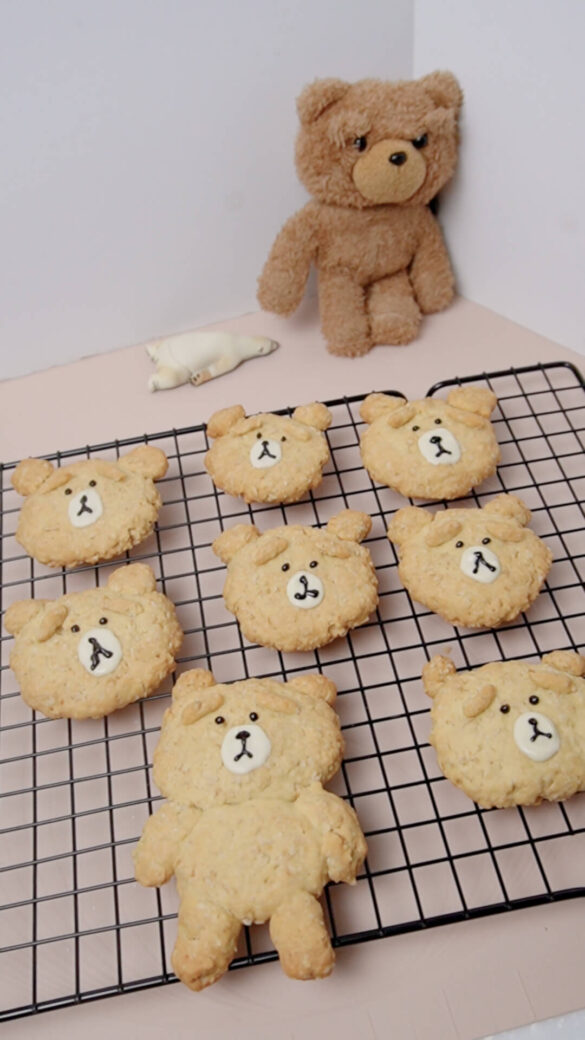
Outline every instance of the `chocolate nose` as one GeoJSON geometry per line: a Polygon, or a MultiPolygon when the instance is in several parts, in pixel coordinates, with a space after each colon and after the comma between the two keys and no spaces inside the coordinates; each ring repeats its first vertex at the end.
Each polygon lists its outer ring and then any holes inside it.
{"type": "Polygon", "coordinates": [[[245,730],[240,730],[236,735],[237,739],[244,740],[245,740],[249,739],[250,735],[249,731],[245,730]]]}
{"type": "Polygon", "coordinates": [[[407,156],[404,151],[400,151],[391,154],[389,158],[389,162],[397,166],[403,165],[407,160],[407,156]]]}

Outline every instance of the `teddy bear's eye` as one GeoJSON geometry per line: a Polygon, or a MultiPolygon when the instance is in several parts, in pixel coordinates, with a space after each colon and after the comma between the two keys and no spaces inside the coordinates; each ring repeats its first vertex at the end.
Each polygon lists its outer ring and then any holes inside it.
{"type": "Polygon", "coordinates": [[[455,543],[455,547],[457,548],[461,548],[464,544],[463,541],[459,540],[455,543]]]}
{"type": "Polygon", "coordinates": [[[75,633],[80,631],[80,626],[76,624],[71,627],[71,632],[73,632],[75,633]]]}
{"type": "Polygon", "coordinates": [[[72,494],[72,490],[71,488],[67,488],[64,493],[66,494],[64,495],[70,495],[72,494]]]}
{"type": "Polygon", "coordinates": [[[97,483],[96,480],[90,480],[89,482],[89,486],[91,487],[95,487],[97,483]]]}
{"type": "Polygon", "coordinates": [[[288,563],[284,563],[281,568],[281,570],[285,572],[289,570],[290,568],[290,564],[288,563]]]}
{"type": "Polygon", "coordinates": [[[225,722],[225,718],[223,716],[219,715],[214,720],[216,724],[220,725],[224,723],[225,722]]]}
{"type": "Polygon", "coordinates": [[[488,537],[486,537],[482,539],[482,544],[485,545],[489,544],[491,541],[492,540],[488,537]]]}
{"type": "Polygon", "coordinates": [[[434,421],[436,425],[442,424],[442,419],[440,418],[436,418],[434,421]]]}
{"type": "Polygon", "coordinates": [[[506,714],[510,711],[510,705],[505,703],[500,706],[500,709],[501,713],[506,714]]]}
{"type": "Polygon", "coordinates": [[[101,617],[99,620],[99,624],[102,625],[108,624],[107,623],[108,621],[107,617],[101,617]]]}
{"type": "Polygon", "coordinates": [[[367,138],[364,136],[359,136],[354,141],[354,146],[359,152],[363,152],[367,146],[367,138]]]}
{"type": "Polygon", "coordinates": [[[530,695],[529,700],[530,704],[535,705],[539,703],[540,698],[536,695],[530,695]]]}
{"type": "Polygon", "coordinates": [[[262,435],[261,431],[259,431],[256,436],[257,436],[257,439],[261,439],[262,435]]]}
{"type": "Polygon", "coordinates": [[[413,146],[418,149],[422,149],[427,145],[428,141],[428,136],[425,132],[412,141],[413,146]]]}
{"type": "Polygon", "coordinates": [[[412,427],[412,431],[415,432],[417,432],[420,428],[420,426],[419,425],[415,425],[412,427]]]}
{"type": "Polygon", "coordinates": [[[318,566],[318,561],[316,560],[314,560],[309,563],[310,568],[314,568],[318,566]]]}
{"type": "Polygon", "coordinates": [[[286,441],[286,436],[283,435],[281,438],[281,441],[286,441]]]}
{"type": "Polygon", "coordinates": [[[259,717],[257,713],[252,711],[249,715],[249,719],[253,722],[257,721],[258,717],[259,717]]]}

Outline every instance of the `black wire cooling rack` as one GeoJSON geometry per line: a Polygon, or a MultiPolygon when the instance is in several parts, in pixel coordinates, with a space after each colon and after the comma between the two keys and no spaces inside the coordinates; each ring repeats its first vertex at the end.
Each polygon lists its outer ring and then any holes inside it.
{"type": "MultiPolygon", "coordinates": [[[[580,895],[585,891],[585,796],[525,809],[482,811],[440,775],[429,742],[429,705],[419,678],[426,658],[449,647],[459,668],[512,657],[530,658],[555,648],[581,648],[585,641],[583,500],[585,491],[583,378],[573,366],[554,363],[438,383],[431,396],[463,381],[491,386],[500,401],[494,420],[503,455],[499,470],[467,500],[477,505],[501,490],[519,494],[533,511],[533,529],[549,544],[555,559],[545,588],[527,615],[497,631],[456,629],[411,601],[399,582],[394,551],[384,535],[390,515],[405,502],[398,494],[373,484],[360,463],[360,396],[328,402],[334,418],[328,434],[333,457],[320,487],[303,502],[285,507],[248,506],[215,490],[202,464],[207,445],[204,427],[190,428],[49,455],[56,463],[96,455],[112,458],[145,439],[166,451],[171,467],[160,488],[164,503],[155,533],[127,557],[153,566],[161,588],[175,603],[186,635],[177,667],[208,666],[219,681],[322,670],[339,686],[338,708],[346,741],[346,760],[331,787],[355,806],[368,840],[369,856],[356,886],[329,886],[325,899],[334,945],[339,946],[580,895]],[[283,654],[246,643],[222,601],[224,570],[209,546],[223,527],[252,519],[262,529],[288,522],[322,525],[345,506],[370,513],[374,522],[368,542],[380,580],[380,608],[368,624],[314,653],[283,654]]],[[[0,682],[0,1020],[174,981],[169,958],[174,941],[177,900],[173,882],[156,891],[141,888],[133,879],[131,853],[147,817],[160,799],[151,777],[152,756],[172,681],[154,696],[98,721],[49,720],[24,705],[8,665],[11,640],[2,636],[0,682]]],[[[113,564],[56,571],[37,564],[24,555],[14,538],[20,500],[9,484],[13,464],[2,467],[2,606],[33,596],[49,598],[105,581],[113,564]]],[[[245,931],[234,968],[275,957],[265,926],[245,931]]]]}

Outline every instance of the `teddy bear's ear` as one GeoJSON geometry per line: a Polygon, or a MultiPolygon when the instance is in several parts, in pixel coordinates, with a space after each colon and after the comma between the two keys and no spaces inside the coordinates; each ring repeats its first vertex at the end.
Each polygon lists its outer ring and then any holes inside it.
{"type": "Polygon", "coordinates": [[[242,405],[235,405],[215,412],[207,422],[207,432],[208,436],[214,439],[223,436],[228,433],[236,423],[245,418],[245,411],[242,405]]]}
{"type": "Polygon", "coordinates": [[[429,660],[423,667],[422,676],[423,686],[425,691],[429,697],[433,698],[437,693],[446,680],[456,673],[456,669],[454,663],[447,657],[440,655],[436,655],[429,660]]]}
{"type": "Polygon", "coordinates": [[[574,680],[568,674],[550,670],[545,667],[539,666],[529,669],[530,677],[536,686],[542,689],[549,690],[559,694],[566,694],[574,692],[576,688],[574,680]]]}
{"type": "Polygon", "coordinates": [[[144,444],[137,447],[119,460],[119,465],[125,470],[155,480],[161,479],[166,474],[168,467],[168,461],[164,452],[160,449],[148,444],[144,444]]]}
{"type": "Polygon", "coordinates": [[[261,566],[267,563],[285,551],[289,543],[285,537],[266,533],[259,541],[252,554],[252,560],[255,565],[261,566]]]}
{"type": "Polygon", "coordinates": [[[184,672],[179,676],[173,688],[172,693],[173,701],[180,701],[187,697],[195,694],[199,694],[213,686],[217,685],[216,680],[211,671],[205,669],[195,668],[184,672]]]}
{"type": "Polygon", "coordinates": [[[463,100],[463,92],[457,80],[453,74],[447,71],[436,71],[419,79],[418,83],[432,99],[437,106],[459,111],[463,100]]]}
{"type": "Polygon", "coordinates": [[[92,467],[99,476],[117,482],[124,480],[126,475],[117,463],[111,462],[103,459],[99,459],[92,463],[92,467]]]}
{"type": "Polygon", "coordinates": [[[32,622],[27,634],[31,636],[36,642],[44,642],[51,638],[62,626],[68,614],[68,609],[63,603],[47,601],[43,601],[43,605],[44,609],[40,611],[32,618],[32,622]]]}
{"type": "Polygon", "coordinates": [[[390,541],[398,545],[432,523],[433,515],[419,507],[408,506],[400,509],[393,516],[387,530],[387,536],[390,541]]]}
{"type": "Polygon", "coordinates": [[[295,690],[314,698],[323,700],[332,707],[337,694],[337,689],[333,681],[321,674],[317,673],[296,676],[286,684],[295,690]]]}
{"type": "Polygon", "coordinates": [[[247,544],[260,537],[260,533],[254,525],[239,524],[225,531],[215,539],[212,545],[213,552],[221,559],[223,563],[228,564],[235,555],[241,549],[247,544]]]}
{"type": "Polygon", "coordinates": [[[483,508],[485,513],[515,521],[522,526],[526,526],[529,522],[531,517],[531,513],[527,506],[516,495],[503,493],[488,502],[483,508]]]}
{"type": "Polygon", "coordinates": [[[495,698],[496,693],[496,689],[494,685],[490,683],[486,683],[467,697],[463,704],[463,713],[468,718],[475,718],[488,708],[495,698]]]}
{"type": "Polygon", "coordinates": [[[459,520],[446,514],[435,514],[432,522],[428,530],[425,535],[425,542],[430,547],[438,547],[456,536],[460,531],[462,526],[459,520]]]}
{"type": "Polygon", "coordinates": [[[107,588],[120,594],[133,595],[138,595],[150,593],[156,590],[156,580],[152,569],[146,564],[137,563],[120,567],[111,573],[107,581],[107,588]]]}
{"type": "Polygon", "coordinates": [[[39,490],[41,486],[50,476],[54,470],[52,463],[43,459],[27,458],[19,463],[12,475],[12,485],[19,494],[26,497],[39,490]]]}
{"type": "Polygon", "coordinates": [[[297,100],[297,109],[300,121],[304,125],[308,125],[315,121],[325,110],[328,106],[342,99],[350,88],[350,84],[335,78],[318,79],[303,89],[297,100]]]}
{"type": "Polygon", "coordinates": [[[403,397],[396,397],[381,393],[372,393],[365,398],[360,407],[359,412],[361,417],[366,423],[371,424],[378,418],[383,415],[387,415],[399,409],[405,405],[406,401],[403,397]]]}
{"type": "Polygon", "coordinates": [[[566,650],[564,651],[554,651],[544,655],[542,658],[542,664],[570,674],[577,677],[581,677],[585,676],[585,657],[578,653],[566,650]]]}
{"type": "Polygon", "coordinates": [[[332,416],[329,410],[324,404],[317,402],[298,407],[294,410],[292,418],[297,421],[322,431],[328,429],[332,420],[332,416]]]}
{"type": "Polygon", "coordinates": [[[364,513],[356,510],[346,509],[330,519],[326,527],[326,532],[344,541],[353,541],[357,543],[361,542],[370,532],[372,524],[371,517],[364,513]]]}
{"type": "Polygon", "coordinates": [[[458,387],[451,390],[447,396],[447,400],[448,404],[459,409],[482,416],[484,418],[489,418],[497,404],[497,397],[490,389],[479,387],[470,386],[468,387],[458,387]]]}
{"type": "Polygon", "coordinates": [[[224,703],[224,696],[217,687],[217,683],[212,673],[204,669],[192,669],[180,675],[172,691],[173,704],[179,704],[181,723],[185,725],[191,725],[206,715],[216,710],[224,703]]]}
{"type": "Polygon", "coordinates": [[[47,600],[39,599],[30,599],[16,602],[10,605],[5,612],[3,620],[6,630],[12,635],[18,635],[25,625],[41,612],[42,608],[51,601],[47,600]]]}

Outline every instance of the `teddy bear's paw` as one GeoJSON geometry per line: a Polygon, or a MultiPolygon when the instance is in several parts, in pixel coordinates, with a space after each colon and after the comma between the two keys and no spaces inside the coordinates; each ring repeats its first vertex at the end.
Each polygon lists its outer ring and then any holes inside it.
{"type": "Polygon", "coordinates": [[[349,357],[355,357],[362,356],[368,353],[373,344],[373,340],[369,337],[357,338],[346,341],[342,339],[329,340],[327,343],[327,350],[332,354],[336,356],[349,357]]]}
{"type": "Polygon", "coordinates": [[[171,959],[174,972],[191,990],[199,991],[216,982],[227,970],[237,950],[237,941],[241,926],[239,921],[218,907],[212,907],[205,903],[191,903],[187,896],[187,907],[181,907],[180,914],[178,935],[171,959]]]}
{"type": "Polygon", "coordinates": [[[325,925],[322,908],[316,898],[306,892],[298,892],[285,903],[280,906],[270,920],[270,935],[278,952],[282,968],[289,977],[304,980],[327,977],[331,972],[334,965],[335,957],[325,925]]]}

